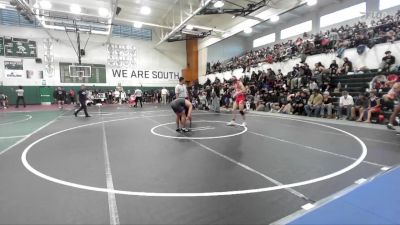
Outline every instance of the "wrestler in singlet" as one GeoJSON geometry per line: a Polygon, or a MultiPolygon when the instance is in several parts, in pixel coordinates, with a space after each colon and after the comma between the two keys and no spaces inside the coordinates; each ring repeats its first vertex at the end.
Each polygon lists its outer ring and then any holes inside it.
{"type": "Polygon", "coordinates": [[[234,84],[235,94],[236,98],[235,101],[238,106],[241,104],[244,104],[245,100],[245,96],[246,97],[242,90],[243,83],[242,85],[241,81],[236,80],[236,82],[234,84]]]}

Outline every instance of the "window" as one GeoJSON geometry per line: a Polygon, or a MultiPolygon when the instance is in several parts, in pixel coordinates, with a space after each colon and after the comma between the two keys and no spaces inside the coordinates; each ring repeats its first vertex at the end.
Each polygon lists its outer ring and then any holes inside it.
{"type": "Polygon", "coordinates": [[[253,48],[255,48],[272,43],[274,43],[276,40],[276,33],[272,33],[274,34],[270,34],[254,40],[253,43],[253,48]]]}
{"type": "Polygon", "coordinates": [[[309,20],[309,21],[293,26],[285,29],[281,31],[281,39],[285,39],[291,37],[301,34],[305,33],[303,32],[308,32],[312,31],[312,20],[309,20]]]}
{"type": "Polygon", "coordinates": [[[396,6],[400,5],[400,0],[380,0],[379,9],[379,10],[383,10],[394,7],[395,6],[396,6]]]}
{"type": "Polygon", "coordinates": [[[364,16],[366,13],[366,3],[364,2],[359,4],[349,7],[345,9],[334,12],[321,17],[320,20],[320,26],[321,28],[329,26],[335,24],[343,22],[349,20],[364,16]]]}

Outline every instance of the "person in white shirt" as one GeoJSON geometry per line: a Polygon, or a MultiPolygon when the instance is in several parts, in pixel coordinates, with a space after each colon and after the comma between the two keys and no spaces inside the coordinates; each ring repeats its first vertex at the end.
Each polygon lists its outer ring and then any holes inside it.
{"type": "Polygon", "coordinates": [[[19,103],[21,99],[22,101],[25,109],[26,106],[24,98],[24,91],[22,87],[23,86],[19,86],[17,90],[16,91],[17,97],[16,108],[20,107],[19,106],[19,103]]]}
{"type": "Polygon", "coordinates": [[[125,103],[126,101],[126,97],[127,97],[125,92],[123,90],[121,93],[121,103],[125,103]]]}
{"type": "Polygon", "coordinates": [[[164,88],[161,90],[162,104],[167,104],[167,97],[169,93],[169,91],[165,88],[164,88]]]}
{"type": "Polygon", "coordinates": [[[175,87],[175,91],[176,97],[177,99],[181,98],[186,99],[184,98],[188,98],[188,94],[186,86],[184,83],[185,81],[183,77],[180,77],[179,80],[179,84],[175,87]]]}
{"type": "Polygon", "coordinates": [[[134,107],[136,108],[139,101],[140,101],[141,108],[143,108],[143,103],[142,105],[143,99],[142,100],[143,93],[140,89],[136,89],[134,95],[135,93],[136,98],[136,102],[134,107]]]}
{"type": "Polygon", "coordinates": [[[343,110],[346,110],[347,119],[350,120],[351,116],[351,109],[354,105],[354,101],[352,96],[349,95],[347,91],[343,91],[342,93],[342,97],[340,97],[339,106],[338,115],[337,119],[342,119],[343,110]]]}

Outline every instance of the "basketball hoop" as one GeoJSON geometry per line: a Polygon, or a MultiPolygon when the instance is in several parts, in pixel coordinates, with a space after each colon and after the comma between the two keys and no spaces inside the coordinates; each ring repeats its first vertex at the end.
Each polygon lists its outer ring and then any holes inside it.
{"type": "Polygon", "coordinates": [[[69,73],[71,78],[77,78],[79,82],[83,82],[84,78],[90,78],[91,76],[91,66],[74,65],[70,65],[69,68],[69,73]]]}

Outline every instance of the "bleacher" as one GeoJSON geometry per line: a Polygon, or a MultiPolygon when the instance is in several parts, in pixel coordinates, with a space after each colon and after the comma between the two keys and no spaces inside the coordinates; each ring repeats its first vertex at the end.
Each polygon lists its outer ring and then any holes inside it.
{"type": "MultiPolygon", "coordinates": [[[[346,91],[355,99],[360,95],[358,94],[366,93],[369,87],[370,83],[374,77],[379,75],[400,74],[398,73],[388,73],[378,72],[378,70],[372,70],[367,73],[361,74],[355,74],[343,76],[338,76],[333,78],[332,82],[336,87],[340,83],[341,88],[339,92],[332,92],[331,95],[333,98],[333,104],[335,105],[335,109],[339,104],[339,100],[342,94],[341,91],[346,91]]],[[[382,110],[381,114],[385,116],[385,120],[389,118],[392,112],[393,107],[393,103],[386,103],[382,101],[382,110]]],[[[378,97],[382,97],[383,95],[387,94],[390,89],[388,88],[385,88],[378,90],[378,97]]],[[[378,115],[374,115],[374,121],[378,117],[378,115]]]]}

